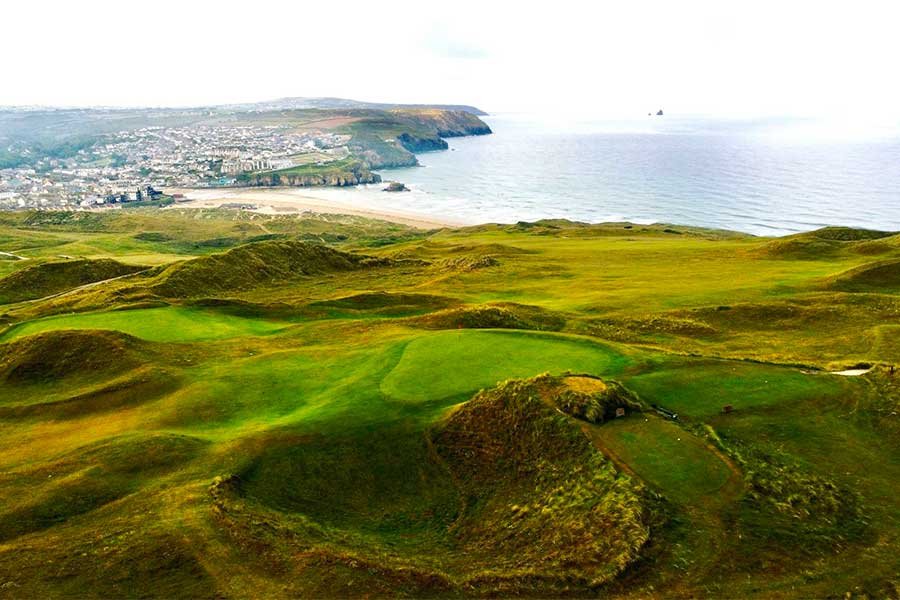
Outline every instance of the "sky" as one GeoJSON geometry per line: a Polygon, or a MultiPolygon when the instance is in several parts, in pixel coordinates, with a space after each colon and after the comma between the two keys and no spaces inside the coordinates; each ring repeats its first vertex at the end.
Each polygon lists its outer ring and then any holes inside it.
{"type": "Polygon", "coordinates": [[[692,1],[498,2],[356,1],[326,2],[247,0],[243,2],[192,0],[72,1],[8,0],[3,3],[0,44],[4,64],[0,79],[0,105],[111,106],[189,106],[258,101],[293,96],[332,96],[374,101],[473,104],[491,112],[541,112],[603,117],[644,114],[662,107],[668,114],[740,116],[805,115],[871,118],[900,110],[900,80],[898,73],[900,3],[864,1],[692,1]]]}

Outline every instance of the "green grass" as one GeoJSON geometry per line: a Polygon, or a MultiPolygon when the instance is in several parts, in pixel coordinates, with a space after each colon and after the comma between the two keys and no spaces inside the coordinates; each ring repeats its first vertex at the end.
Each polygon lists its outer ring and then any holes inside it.
{"type": "Polygon", "coordinates": [[[568,371],[615,375],[628,363],[628,359],[610,346],[589,340],[559,335],[518,332],[457,330],[424,335],[410,342],[406,347],[398,364],[382,382],[381,388],[384,393],[402,400],[411,402],[452,397],[490,387],[502,380],[535,376],[544,372],[559,373],[568,371]]]}
{"type": "Polygon", "coordinates": [[[705,496],[717,494],[725,485],[731,474],[728,465],[701,440],[675,424],[652,415],[634,415],[627,418],[615,420],[597,429],[594,436],[620,460],[624,462],[642,478],[673,500],[687,505],[700,502],[705,496]]]}
{"type": "Polygon", "coordinates": [[[657,372],[651,372],[627,379],[627,384],[647,402],[659,404],[680,414],[699,419],[709,418],[722,412],[725,405],[730,405],[737,411],[751,411],[755,409],[801,402],[813,399],[823,400],[851,394],[856,387],[854,380],[824,373],[806,372],[800,369],[733,361],[695,361],[678,363],[657,372]]]}
{"type": "Polygon", "coordinates": [[[825,597],[854,591],[878,598],[895,596],[900,538],[900,430],[892,411],[898,397],[886,368],[864,378],[844,378],[786,363],[824,367],[900,361],[895,329],[900,300],[888,285],[879,292],[824,292],[823,280],[892,255],[891,239],[843,231],[822,233],[829,252],[816,256],[819,241],[774,256],[772,240],[669,226],[581,226],[558,221],[518,226],[485,226],[423,235],[355,219],[316,220],[181,209],[100,214],[0,214],[0,249],[29,257],[2,267],[11,272],[60,255],[110,257],[128,264],[164,265],[179,258],[207,256],[261,236],[276,240],[200,261],[202,278],[186,274],[164,306],[157,306],[159,276],[111,282],[53,299],[5,308],[0,357],[0,596],[356,597],[444,596],[825,597]],[[540,382],[496,383],[566,370],[616,379],[640,398],[680,412],[679,423],[637,413],[596,426],[555,411],[540,382]],[[302,256],[282,251],[295,240],[314,241],[392,261],[345,258],[358,269],[315,268],[302,256]],[[706,435],[712,431],[752,460],[731,458],[706,435]],[[488,256],[487,269],[446,269],[447,264],[477,263],[488,256]]]}
{"type": "Polygon", "coordinates": [[[0,341],[7,341],[50,330],[97,329],[120,331],[150,341],[176,342],[217,340],[242,336],[272,334],[291,325],[285,322],[227,316],[214,311],[172,306],[166,307],[100,312],[54,316],[18,324],[0,336],[0,341]]]}

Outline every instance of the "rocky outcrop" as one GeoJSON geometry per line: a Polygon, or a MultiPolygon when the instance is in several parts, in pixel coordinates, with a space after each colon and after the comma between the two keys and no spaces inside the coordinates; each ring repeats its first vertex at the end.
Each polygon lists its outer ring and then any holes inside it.
{"type": "Polygon", "coordinates": [[[251,174],[236,181],[235,185],[241,187],[269,187],[286,186],[295,187],[328,186],[341,187],[372,183],[378,183],[382,181],[381,176],[369,170],[362,162],[360,165],[349,169],[336,171],[327,171],[320,173],[293,173],[289,171],[251,174]]]}
{"type": "Polygon", "coordinates": [[[422,137],[406,133],[402,133],[395,138],[407,151],[414,153],[418,153],[432,151],[445,150],[449,147],[446,141],[438,135],[427,137],[422,137]]]}
{"type": "Polygon", "coordinates": [[[399,192],[410,191],[410,189],[405,186],[402,182],[390,182],[387,187],[384,188],[383,191],[390,192],[399,192]]]}

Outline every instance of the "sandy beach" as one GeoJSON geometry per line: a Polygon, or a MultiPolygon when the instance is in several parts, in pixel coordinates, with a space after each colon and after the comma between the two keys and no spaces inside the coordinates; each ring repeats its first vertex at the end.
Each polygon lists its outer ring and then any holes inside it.
{"type": "Polygon", "coordinates": [[[244,204],[253,207],[248,209],[265,214],[284,214],[309,212],[319,214],[343,214],[394,222],[420,229],[430,229],[459,226],[463,223],[413,213],[356,206],[306,195],[302,188],[254,188],[180,189],[168,188],[166,192],[185,195],[186,200],[178,203],[168,208],[214,208],[223,206],[244,204]]]}

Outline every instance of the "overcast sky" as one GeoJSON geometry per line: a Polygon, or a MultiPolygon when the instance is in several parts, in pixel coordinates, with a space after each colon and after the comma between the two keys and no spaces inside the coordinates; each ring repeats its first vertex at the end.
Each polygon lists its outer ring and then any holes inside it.
{"type": "Polygon", "coordinates": [[[891,2],[710,1],[554,2],[528,3],[454,2],[310,2],[155,0],[116,1],[74,0],[59,2],[8,0],[3,3],[0,36],[3,66],[0,76],[0,104],[179,106],[264,100],[288,96],[335,96],[377,101],[467,103],[495,112],[560,111],[597,117],[640,114],[663,106],[668,113],[738,115],[896,114],[899,109],[900,10],[891,2]]]}

